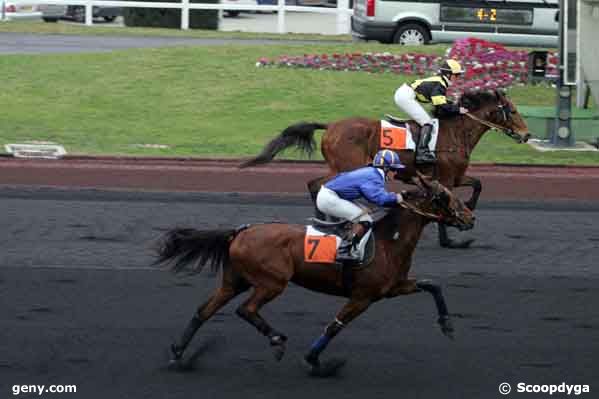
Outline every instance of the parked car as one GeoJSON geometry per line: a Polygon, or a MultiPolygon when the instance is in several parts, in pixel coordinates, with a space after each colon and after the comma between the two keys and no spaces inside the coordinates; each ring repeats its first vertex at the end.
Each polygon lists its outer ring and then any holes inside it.
{"type": "Polygon", "coordinates": [[[40,19],[42,14],[37,9],[36,4],[13,3],[9,1],[4,3],[4,7],[2,11],[2,16],[4,20],[11,20],[34,19],[40,19]]]}
{"type": "MultiPolygon", "coordinates": [[[[42,19],[47,22],[55,22],[62,18],[74,19],[77,22],[85,22],[85,6],[46,5],[39,5],[38,10],[42,12],[42,19]]],[[[122,7],[111,7],[93,6],[93,18],[103,18],[105,21],[110,22],[114,21],[118,16],[122,16],[122,7]]]]}
{"type": "Polygon", "coordinates": [[[56,22],[64,16],[66,10],[66,6],[62,5],[58,5],[40,4],[37,9],[42,13],[42,19],[46,22],[56,22]]]}
{"type": "Polygon", "coordinates": [[[423,2],[412,0],[355,0],[354,13],[351,20],[352,34],[356,39],[375,40],[385,43],[412,44],[416,45],[431,42],[451,42],[455,40],[473,36],[482,39],[510,45],[542,46],[553,47],[557,45],[558,25],[555,16],[558,10],[558,0],[527,0],[523,2],[519,0],[474,0],[466,2],[447,2],[431,0],[423,2]]]}
{"type": "MultiPolygon", "coordinates": [[[[118,16],[122,16],[123,12],[121,7],[113,7],[93,6],[93,18],[103,18],[105,21],[110,22],[114,21],[118,16]]],[[[68,5],[64,14],[65,18],[66,17],[82,23],[85,22],[85,6],[75,5],[68,5]]]]}
{"type": "MultiPolygon", "coordinates": [[[[222,5],[223,4],[234,5],[256,5],[258,4],[257,0],[221,0],[222,5]]],[[[248,12],[250,11],[242,10],[226,10],[225,8],[224,12],[227,16],[232,17],[237,17],[242,11],[244,12],[248,12]]]]}

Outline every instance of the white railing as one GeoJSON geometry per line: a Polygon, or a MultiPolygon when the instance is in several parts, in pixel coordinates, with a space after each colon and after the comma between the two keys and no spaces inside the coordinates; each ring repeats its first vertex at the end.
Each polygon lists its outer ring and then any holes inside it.
{"type": "Polygon", "coordinates": [[[189,0],[183,0],[179,3],[162,3],[135,1],[61,0],[10,0],[12,4],[22,3],[27,4],[35,3],[57,5],[80,5],[85,6],[85,25],[91,26],[93,23],[93,17],[92,10],[93,6],[144,8],[156,8],[181,9],[181,29],[185,30],[189,29],[189,10],[212,10],[277,11],[277,32],[282,34],[287,33],[285,19],[285,15],[286,11],[323,13],[337,14],[336,25],[336,30],[337,34],[346,34],[350,32],[350,16],[353,15],[353,10],[349,8],[349,0],[337,0],[337,8],[317,7],[291,6],[285,5],[285,0],[278,0],[278,5],[253,5],[215,4],[189,3],[189,0]]]}

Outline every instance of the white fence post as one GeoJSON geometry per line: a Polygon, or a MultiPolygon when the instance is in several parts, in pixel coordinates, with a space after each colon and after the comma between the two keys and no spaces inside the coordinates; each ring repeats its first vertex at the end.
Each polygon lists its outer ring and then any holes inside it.
{"type": "Polygon", "coordinates": [[[85,5],[85,25],[90,26],[92,26],[93,22],[93,7],[92,0],[88,0],[85,5]]]}
{"type": "Polygon", "coordinates": [[[346,34],[350,32],[349,21],[350,21],[348,12],[349,6],[349,0],[337,0],[337,34],[346,34]]]}
{"type": "Polygon", "coordinates": [[[286,33],[285,18],[285,1],[287,0],[278,0],[278,8],[277,19],[278,23],[277,28],[278,33],[281,34],[286,33]]]}
{"type": "Polygon", "coordinates": [[[6,1],[2,0],[1,5],[2,9],[1,10],[1,20],[4,20],[5,18],[5,2],[6,1]]]}
{"type": "Polygon", "coordinates": [[[190,13],[189,4],[189,0],[182,0],[181,17],[181,29],[184,30],[188,30],[189,28],[189,19],[190,13]]]}

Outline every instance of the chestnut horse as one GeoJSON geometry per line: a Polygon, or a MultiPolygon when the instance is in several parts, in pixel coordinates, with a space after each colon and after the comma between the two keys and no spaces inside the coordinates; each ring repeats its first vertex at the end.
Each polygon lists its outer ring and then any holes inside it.
{"type": "Polygon", "coordinates": [[[312,376],[330,376],[346,362],[339,360],[320,363],[319,356],[333,337],[375,302],[381,299],[427,291],[434,296],[442,332],[451,337],[453,330],[447,308],[440,287],[428,280],[417,280],[408,278],[413,253],[425,225],[431,220],[441,221],[462,229],[471,228],[474,219],[472,214],[457,197],[437,182],[430,182],[420,176],[417,183],[421,189],[407,193],[405,206],[391,209],[374,223],[375,256],[367,266],[353,271],[350,291],[344,287],[339,269],[334,264],[308,263],[304,262],[304,248],[305,226],[276,223],[246,225],[235,229],[217,230],[174,229],[166,233],[158,251],[158,263],[170,263],[173,271],[183,270],[190,265],[191,272],[200,272],[206,263],[222,270],[222,282],[211,298],[197,309],[179,341],[171,347],[173,358],[170,364],[177,368],[183,365],[183,353],[199,327],[234,297],[253,287],[253,291],[247,300],[237,308],[236,313],[268,338],[278,361],[284,355],[287,336],[270,326],[258,312],[266,304],[281,294],[290,281],[313,291],[344,297],[349,299],[320,338],[316,340],[304,359],[312,376]]]}
{"type": "MultiPolygon", "coordinates": [[[[460,100],[460,105],[470,110],[469,114],[448,116],[438,115],[440,124],[436,148],[437,161],[434,166],[416,166],[414,162],[415,155],[413,151],[400,151],[400,158],[407,167],[399,178],[406,181],[414,175],[417,169],[430,174],[449,189],[464,186],[472,187],[472,197],[465,203],[471,210],[475,210],[482,188],[480,180],[465,174],[469,164],[471,154],[483,135],[492,128],[499,129],[519,143],[526,142],[530,136],[525,122],[513,104],[503,93],[497,91],[493,93],[483,92],[463,95],[460,100]]],[[[315,130],[326,129],[321,141],[321,151],[330,169],[329,175],[309,181],[308,187],[314,200],[322,183],[337,173],[354,169],[368,164],[380,148],[381,124],[379,120],[354,117],[328,124],[322,123],[300,123],[287,128],[267,145],[259,155],[242,163],[241,168],[268,163],[282,150],[295,146],[310,154],[315,147],[314,134],[315,130]]],[[[457,243],[449,239],[445,225],[439,224],[439,240],[442,247],[467,247],[473,240],[457,243]]],[[[418,123],[409,120],[410,129],[414,132],[419,130],[418,123]]]]}

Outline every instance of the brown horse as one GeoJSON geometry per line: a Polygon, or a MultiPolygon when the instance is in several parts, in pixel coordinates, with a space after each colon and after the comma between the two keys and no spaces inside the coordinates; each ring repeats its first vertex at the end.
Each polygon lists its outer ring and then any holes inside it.
{"type": "Polygon", "coordinates": [[[321,293],[348,297],[348,301],[304,358],[312,376],[331,376],[345,361],[338,360],[320,363],[319,356],[331,339],[372,304],[381,299],[427,291],[434,296],[442,332],[451,337],[453,330],[448,311],[439,286],[427,280],[415,280],[408,277],[412,256],[425,225],[431,220],[441,221],[462,229],[471,228],[474,219],[471,212],[448,190],[436,182],[429,182],[420,177],[420,190],[408,193],[405,208],[392,208],[374,224],[375,256],[367,266],[353,271],[350,291],[343,283],[339,269],[334,264],[308,263],[304,261],[304,248],[305,226],[277,223],[246,225],[235,229],[204,231],[192,229],[173,229],[166,234],[158,252],[158,263],[169,262],[173,270],[178,271],[191,264],[191,272],[200,272],[205,263],[211,263],[212,268],[222,268],[222,283],[210,299],[198,308],[179,341],[171,347],[173,358],[170,364],[177,368],[182,366],[183,352],[200,326],[231,299],[253,287],[253,291],[247,300],[237,308],[236,313],[268,338],[278,361],[283,357],[287,337],[270,326],[258,313],[263,306],[281,294],[290,282],[321,293]]]}
{"type": "MultiPolygon", "coordinates": [[[[418,169],[433,176],[442,184],[450,189],[467,185],[473,189],[472,195],[466,204],[471,210],[475,210],[482,188],[480,180],[465,174],[470,160],[470,155],[483,135],[492,128],[497,128],[520,143],[526,142],[530,136],[526,124],[511,101],[503,94],[499,92],[490,93],[483,92],[461,96],[460,105],[470,110],[469,114],[448,116],[438,115],[440,122],[436,151],[437,163],[433,166],[417,166],[414,162],[415,154],[411,150],[399,152],[402,163],[408,166],[399,178],[403,180],[409,180],[418,169]]],[[[269,143],[259,155],[243,163],[239,167],[245,167],[268,163],[282,150],[295,146],[308,153],[312,152],[315,147],[314,132],[319,129],[326,129],[321,141],[321,151],[330,169],[329,175],[312,180],[308,184],[313,200],[323,182],[337,173],[354,169],[365,165],[370,162],[381,146],[381,121],[365,118],[349,118],[328,124],[320,123],[300,123],[289,127],[269,143]]],[[[467,247],[473,240],[457,243],[449,239],[445,225],[439,224],[439,240],[442,247],[467,247]]],[[[410,129],[415,132],[420,130],[417,122],[409,121],[410,129]]]]}

